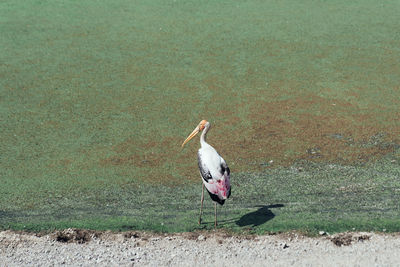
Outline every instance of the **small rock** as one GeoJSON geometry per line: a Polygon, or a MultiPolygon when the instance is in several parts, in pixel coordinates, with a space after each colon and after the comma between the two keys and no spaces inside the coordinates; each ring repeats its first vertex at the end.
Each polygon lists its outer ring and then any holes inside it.
{"type": "Polygon", "coordinates": [[[199,235],[197,239],[198,241],[202,241],[206,240],[206,237],[202,235],[199,235]]]}

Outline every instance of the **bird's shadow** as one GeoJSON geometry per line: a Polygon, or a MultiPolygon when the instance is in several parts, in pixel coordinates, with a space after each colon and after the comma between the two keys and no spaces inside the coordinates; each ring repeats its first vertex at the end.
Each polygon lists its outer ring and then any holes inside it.
{"type": "Polygon", "coordinates": [[[285,206],[282,204],[274,204],[272,205],[259,205],[254,207],[259,207],[259,209],[255,211],[248,213],[244,215],[238,220],[236,222],[237,225],[242,227],[245,226],[258,226],[274,218],[275,214],[269,209],[274,208],[280,208],[285,206]]]}

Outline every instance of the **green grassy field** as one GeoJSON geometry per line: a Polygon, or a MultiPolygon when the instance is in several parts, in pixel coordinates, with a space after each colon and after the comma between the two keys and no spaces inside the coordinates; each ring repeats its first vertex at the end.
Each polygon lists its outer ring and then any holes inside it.
{"type": "Polygon", "coordinates": [[[400,42],[399,1],[393,1],[229,1],[125,1],[63,1],[0,1],[0,229],[52,230],[73,227],[106,230],[150,230],[170,232],[213,228],[213,205],[207,195],[203,225],[197,225],[201,188],[196,151],[199,146],[197,137],[183,149],[179,146],[202,118],[213,124],[208,140],[223,156],[231,168],[232,196],[220,210],[220,229],[260,233],[293,230],[315,233],[320,230],[334,232],[348,230],[400,231],[400,42]]]}

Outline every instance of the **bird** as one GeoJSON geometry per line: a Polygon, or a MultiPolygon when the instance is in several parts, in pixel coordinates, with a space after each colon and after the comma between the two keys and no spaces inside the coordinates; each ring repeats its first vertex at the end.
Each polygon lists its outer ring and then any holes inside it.
{"type": "Polygon", "coordinates": [[[211,145],[206,142],[206,135],[212,125],[206,120],[202,120],[189,136],[185,140],[182,145],[182,147],[200,132],[202,131],[200,138],[201,147],[198,151],[198,164],[200,173],[202,180],[202,190],[199,223],[201,226],[201,220],[204,197],[204,189],[205,187],[215,205],[215,218],[214,227],[216,228],[218,224],[217,221],[217,203],[222,206],[225,202],[225,200],[229,198],[231,194],[230,175],[230,170],[226,162],[211,145]]]}

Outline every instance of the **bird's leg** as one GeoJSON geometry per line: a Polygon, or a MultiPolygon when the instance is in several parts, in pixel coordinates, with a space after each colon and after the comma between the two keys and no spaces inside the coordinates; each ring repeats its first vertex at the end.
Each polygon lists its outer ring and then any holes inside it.
{"type": "Polygon", "coordinates": [[[199,225],[201,224],[201,220],[202,212],[204,197],[204,183],[202,183],[202,190],[201,203],[200,214],[199,221],[199,225]]]}
{"type": "Polygon", "coordinates": [[[215,228],[216,228],[218,224],[217,221],[217,204],[215,201],[215,228]]]}

